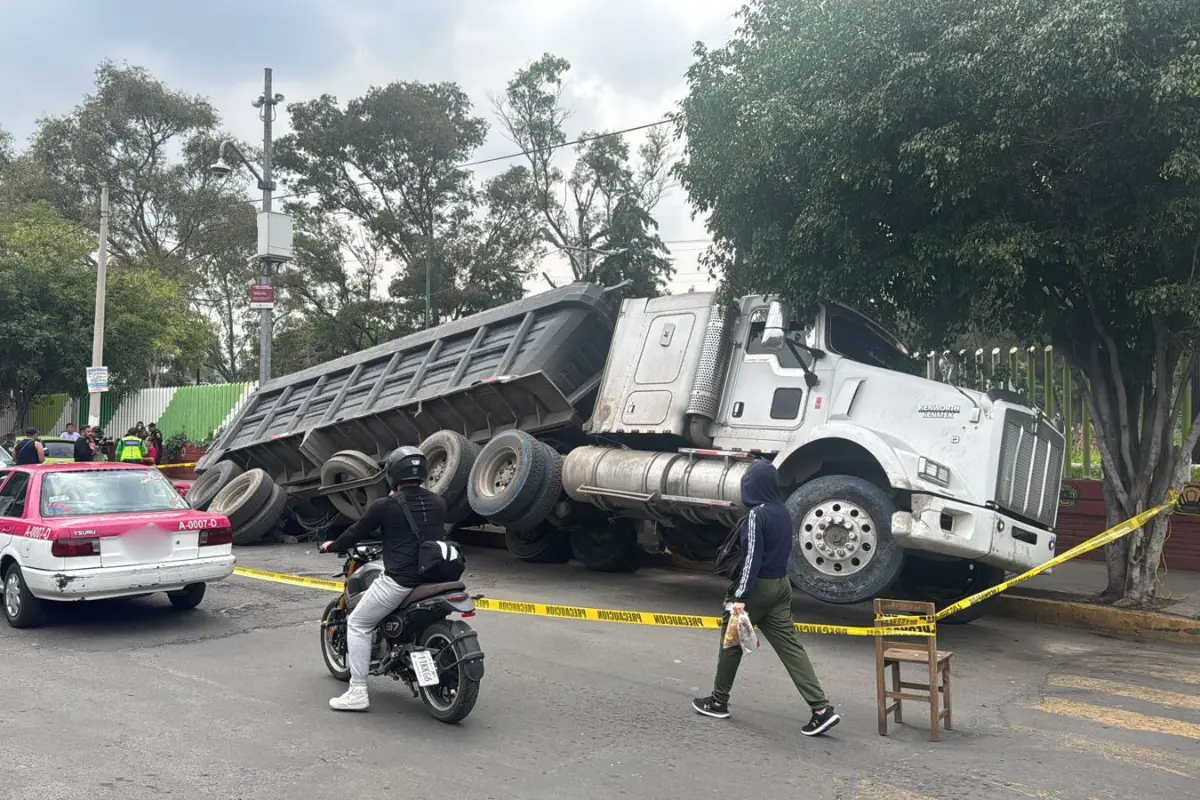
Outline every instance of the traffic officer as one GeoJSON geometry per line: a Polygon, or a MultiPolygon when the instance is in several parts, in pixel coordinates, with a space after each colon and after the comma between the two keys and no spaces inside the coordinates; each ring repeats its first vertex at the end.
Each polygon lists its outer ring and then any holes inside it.
{"type": "Polygon", "coordinates": [[[136,427],[131,427],[126,434],[117,444],[117,462],[142,464],[147,455],[145,441],[138,436],[136,427]]]}

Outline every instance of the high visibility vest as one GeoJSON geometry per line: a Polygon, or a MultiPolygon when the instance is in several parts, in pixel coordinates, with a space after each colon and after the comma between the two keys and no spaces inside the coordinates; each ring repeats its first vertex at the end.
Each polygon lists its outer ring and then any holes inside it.
{"type": "Polygon", "coordinates": [[[143,444],[140,439],[131,437],[125,437],[120,440],[118,447],[117,460],[121,462],[140,462],[144,458],[143,449],[143,444]]]}

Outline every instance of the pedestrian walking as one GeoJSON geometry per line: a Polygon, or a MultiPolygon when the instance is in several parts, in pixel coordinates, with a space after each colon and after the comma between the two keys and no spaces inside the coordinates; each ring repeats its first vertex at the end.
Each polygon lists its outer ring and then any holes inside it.
{"type": "Polygon", "coordinates": [[[117,454],[116,461],[123,463],[144,463],[147,453],[145,441],[138,436],[136,427],[131,427],[118,443],[116,447],[117,454]]]}
{"type": "Polygon", "coordinates": [[[823,734],[839,722],[840,718],[826,696],[794,625],[791,584],[787,574],[793,542],[792,518],[787,508],[781,501],[778,470],[766,460],[752,465],[741,480],[742,501],[751,511],[738,527],[742,556],[725,599],[727,608],[722,625],[722,641],[712,695],[692,701],[694,709],[701,714],[722,720],[729,717],[729,698],[743,653],[742,647],[725,647],[723,640],[727,625],[736,624],[736,616],[745,611],[774,649],[812,713],[811,720],[801,728],[802,735],[813,736],[823,734]]]}
{"type": "Polygon", "coordinates": [[[31,465],[43,463],[46,458],[43,444],[38,440],[39,432],[34,428],[28,428],[25,432],[25,438],[15,444],[14,458],[17,465],[31,465]]]}

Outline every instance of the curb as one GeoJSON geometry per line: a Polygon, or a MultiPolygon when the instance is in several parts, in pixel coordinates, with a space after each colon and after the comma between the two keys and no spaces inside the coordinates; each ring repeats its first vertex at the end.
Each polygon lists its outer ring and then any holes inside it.
{"type": "Polygon", "coordinates": [[[1027,596],[1002,594],[996,597],[991,613],[1000,616],[1045,624],[1081,629],[1093,632],[1111,634],[1134,639],[1200,645],[1200,620],[1153,612],[1130,610],[1085,603],[1045,599],[1027,596]]]}

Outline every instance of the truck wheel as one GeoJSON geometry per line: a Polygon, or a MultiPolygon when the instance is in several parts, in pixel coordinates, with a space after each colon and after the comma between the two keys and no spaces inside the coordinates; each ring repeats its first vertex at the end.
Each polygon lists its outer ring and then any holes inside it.
{"type": "Polygon", "coordinates": [[[544,484],[547,466],[547,449],[531,436],[523,431],[509,430],[499,434],[485,445],[474,464],[468,484],[468,497],[471,508],[478,514],[494,524],[501,526],[525,514],[544,484]]]}
{"type": "Polygon", "coordinates": [[[797,588],[816,599],[835,604],[852,604],[875,597],[894,583],[903,565],[905,553],[892,536],[890,528],[895,506],[888,492],[858,477],[842,475],[819,477],[801,486],[792,493],[786,503],[793,519],[794,543],[788,575],[797,588]]]}
{"type": "Polygon", "coordinates": [[[234,531],[242,527],[260,511],[264,504],[270,500],[275,484],[268,474],[260,469],[252,469],[235,478],[217,494],[209,506],[209,511],[227,517],[234,531]]]}
{"type": "Polygon", "coordinates": [[[233,529],[233,543],[240,546],[253,544],[261,540],[278,522],[285,508],[288,494],[282,486],[272,484],[272,493],[268,500],[253,517],[240,527],[233,529]]]}
{"type": "Polygon", "coordinates": [[[565,563],[571,556],[571,541],[567,533],[548,523],[543,523],[529,531],[516,531],[506,528],[505,541],[508,551],[518,558],[529,563],[565,563]]]}
{"type": "MultiPolygon", "coordinates": [[[[910,600],[934,603],[939,611],[964,598],[997,585],[1003,581],[1006,573],[1000,568],[965,559],[935,559],[913,552],[908,552],[895,587],[903,597],[910,600]]],[[[987,614],[994,602],[994,597],[983,601],[939,621],[946,624],[966,624],[974,621],[987,614]]]]}
{"type": "Polygon", "coordinates": [[[545,477],[538,494],[536,494],[526,513],[507,524],[506,528],[517,531],[527,531],[535,529],[548,518],[563,493],[562,476],[564,457],[545,444],[539,443],[546,453],[545,477]]]}
{"type": "Polygon", "coordinates": [[[347,450],[336,453],[323,464],[320,471],[321,487],[327,487],[342,483],[368,478],[374,475],[379,475],[379,482],[328,495],[329,499],[340,512],[353,521],[359,520],[368,506],[376,500],[386,496],[387,492],[378,464],[369,456],[357,450],[347,450]]]}
{"type": "Polygon", "coordinates": [[[472,467],[481,450],[480,446],[455,431],[442,430],[428,437],[420,444],[420,448],[426,455],[429,474],[424,488],[441,496],[449,507],[455,507],[465,495],[472,467]]]}
{"type": "Polygon", "coordinates": [[[605,524],[591,525],[570,531],[570,539],[573,557],[589,570],[604,572],[633,572],[640,564],[640,552],[637,540],[637,529],[631,520],[616,518],[605,524]]]}
{"type": "Polygon", "coordinates": [[[207,510],[219,492],[235,478],[243,473],[242,468],[232,461],[223,460],[208,469],[193,482],[186,498],[191,506],[198,510],[207,510]]]}

